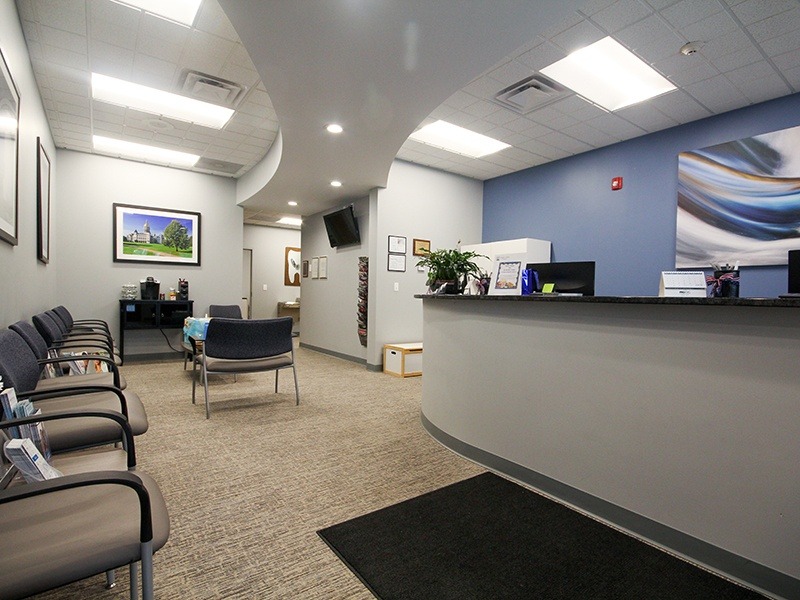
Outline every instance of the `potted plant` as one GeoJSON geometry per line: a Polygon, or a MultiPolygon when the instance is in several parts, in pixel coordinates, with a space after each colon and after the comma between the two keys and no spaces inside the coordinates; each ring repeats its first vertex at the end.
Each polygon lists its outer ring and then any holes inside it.
{"type": "Polygon", "coordinates": [[[440,249],[426,252],[418,262],[416,266],[428,267],[428,273],[427,283],[429,293],[459,294],[463,292],[469,275],[479,278],[483,275],[481,269],[475,264],[474,259],[483,255],[470,251],[462,251],[458,249],[440,249]]]}

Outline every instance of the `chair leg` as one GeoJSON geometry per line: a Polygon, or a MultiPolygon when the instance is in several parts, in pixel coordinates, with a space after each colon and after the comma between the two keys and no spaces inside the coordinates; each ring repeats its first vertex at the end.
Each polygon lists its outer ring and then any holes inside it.
{"type": "Polygon", "coordinates": [[[142,600],[153,600],[153,561],[152,540],[151,542],[142,543],[141,557],[142,569],[142,600]]]}
{"type": "Polygon", "coordinates": [[[138,582],[139,562],[134,562],[130,564],[129,572],[130,570],[130,600],[138,600],[139,596],[138,586],[138,582]]]}
{"type": "Polygon", "coordinates": [[[299,406],[299,390],[296,371],[294,364],[292,366],[295,387],[296,397],[296,406],[299,406]]]}
{"type": "Polygon", "coordinates": [[[208,382],[207,376],[208,374],[204,364],[201,370],[203,381],[204,387],[205,401],[206,419],[210,419],[210,410],[208,392],[208,382]]]}
{"type": "Polygon", "coordinates": [[[111,569],[111,570],[106,571],[106,589],[112,589],[116,586],[115,575],[115,570],[111,569]]]}
{"type": "Polygon", "coordinates": [[[187,365],[189,352],[185,350],[184,351],[184,360],[183,369],[185,370],[187,369],[187,365]]]}
{"type": "Polygon", "coordinates": [[[278,380],[279,370],[275,370],[275,392],[277,395],[278,391],[278,380]]]}
{"type": "Polygon", "coordinates": [[[192,404],[196,404],[196,385],[197,381],[196,364],[193,363],[192,376],[192,404]]]}

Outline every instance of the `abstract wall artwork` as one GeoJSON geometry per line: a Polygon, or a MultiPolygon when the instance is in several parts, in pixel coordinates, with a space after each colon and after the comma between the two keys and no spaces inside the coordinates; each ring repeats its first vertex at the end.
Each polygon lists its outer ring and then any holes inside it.
{"type": "Polygon", "coordinates": [[[800,248],[800,127],[794,127],[679,154],[675,267],[708,267],[712,264],[768,265],[787,264],[787,250],[800,248]]]}

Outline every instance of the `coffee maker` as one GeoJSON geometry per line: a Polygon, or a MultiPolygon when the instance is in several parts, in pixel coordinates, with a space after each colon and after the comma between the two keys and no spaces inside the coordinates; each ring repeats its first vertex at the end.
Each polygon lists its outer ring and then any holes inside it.
{"type": "Polygon", "coordinates": [[[152,277],[148,277],[144,280],[140,280],[140,292],[142,300],[159,300],[160,282],[152,277]]]}
{"type": "Polygon", "coordinates": [[[188,286],[188,281],[184,279],[178,279],[178,290],[177,299],[181,301],[188,301],[189,297],[188,286]]]}

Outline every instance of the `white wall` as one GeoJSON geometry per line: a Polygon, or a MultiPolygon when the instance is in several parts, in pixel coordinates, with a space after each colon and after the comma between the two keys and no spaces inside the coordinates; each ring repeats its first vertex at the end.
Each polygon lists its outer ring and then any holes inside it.
{"type": "MultiPolygon", "coordinates": [[[[235,202],[235,181],[225,178],[59,149],[57,156],[60,167],[56,181],[60,206],[55,225],[55,238],[59,256],[58,299],[80,317],[91,315],[107,320],[115,326],[118,322],[120,286],[152,276],[161,281],[161,292],[176,286],[179,278],[189,280],[189,298],[195,301],[195,315],[203,315],[210,303],[238,304],[240,300],[243,238],[242,210],[235,202]],[[117,263],[113,262],[112,228],[112,203],[121,203],[201,213],[200,266],[117,263]]],[[[126,353],[156,353],[170,350],[158,332],[131,332],[126,337],[126,353]],[[135,347],[135,340],[146,342],[135,347]]]]}
{"type": "Polygon", "coordinates": [[[418,258],[413,255],[413,238],[430,240],[432,250],[456,247],[459,241],[464,244],[472,244],[481,242],[483,182],[402,161],[395,161],[391,168],[386,189],[379,189],[374,196],[370,209],[374,214],[376,247],[371,259],[370,282],[371,318],[367,364],[381,366],[383,344],[422,341],[422,301],[412,296],[426,292],[426,272],[418,271],[416,265],[418,258]],[[389,235],[407,237],[406,272],[387,271],[389,235]]]}
{"type": "Polygon", "coordinates": [[[481,242],[483,182],[396,160],[390,171],[387,188],[373,190],[369,197],[354,203],[362,239],[361,245],[330,249],[321,214],[305,218],[302,231],[303,259],[327,254],[329,262],[329,280],[302,279],[302,343],[366,362],[369,368],[380,368],[384,343],[422,341],[422,302],[412,296],[425,292],[426,273],[416,270],[417,258],[412,255],[414,238],[430,240],[432,248],[455,247],[459,240],[465,244],[481,242]],[[369,256],[368,348],[361,347],[357,337],[356,316],[359,256],[369,256]],[[387,270],[389,234],[407,237],[406,272],[391,272],[387,270]]]}
{"type": "MultiPolygon", "coordinates": [[[[5,326],[59,304],[60,291],[56,287],[56,271],[64,265],[59,259],[59,247],[51,240],[52,261],[46,265],[37,260],[36,163],[38,137],[42,138],[42,143],[51,161],[51,181],[57,172],[57,158],[52,138],[36,84],[15,5],[13,0],[0,0],[0,48],[19,92],[20,96],[18,195],[18,245],[14,246],[0,240],[0,325],[5,326]]],[[[59,219],[58,194],[54,188],[51,195],[51,220],[59,219]]]]}
{"type": "Polygon", "coordinates": [[[328,256],[328,279],[303,278],[301,286],[302,291],[300,331],[301,329],[301,344],[360,361],[366,359],[366,349],[360,343],[357,330],[358,257],[369,255],[370,234],[369,217],[369,199],[363,198],[352,202],[361,234],[361,244],[331,249],[326,232],[321,213],[304,218],[302,230],[302,259],[311,261],[312,257],[328,256]]]}
{"type": "MultiPolygon", "coordinates": [[[[294,301],[301,294],[301,286],[284,286],[284,263],[286,247],[301,247],[301,235],[299,230],[251,225],[244,225],[244,247],[253,250],[252,278],[252,318],[256,319],[273,318],[277,316],[277,302],[294,301]],[[267,291],[262,289],[266,283],[267,291]]],[[[303,315],[301,310],[301,321],[303,315]]]]}

